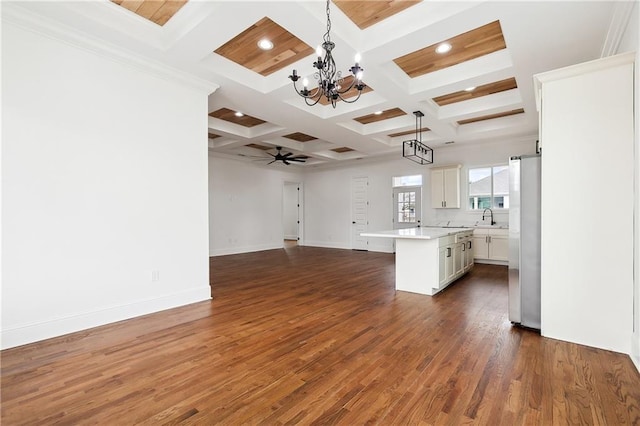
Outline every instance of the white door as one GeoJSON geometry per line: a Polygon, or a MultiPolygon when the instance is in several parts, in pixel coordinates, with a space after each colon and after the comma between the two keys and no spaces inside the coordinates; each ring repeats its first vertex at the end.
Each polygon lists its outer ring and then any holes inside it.
{"type": "Polygon", "coordinates": [[[368,230],[368,177],[359,177],[357,178],[352,178],[351,190],[352,194],[351,198],[352,202],[352,206],[351,210],[352,214],[352,249],[357,250],[368,250],[368,240],[366,237],[362,237],[360,234],[368,230]]]}
{"type": "Polygon", "coordinates": [[[393,228],[396,229],[419,227],[421,222],[421,186],[414,186],[410,187],[397,187],[393,189],[393,210],[394,214],[393,221],[393,228]]]}
{"type": "Polygon", "coordinates": [[[300,206],[299,197],[300,188],[298,183],[292,182],[284,182],[283,191],[283,224],[284,240],[299,240],[299,233],[300,215],[299,210],[300,206]]]}

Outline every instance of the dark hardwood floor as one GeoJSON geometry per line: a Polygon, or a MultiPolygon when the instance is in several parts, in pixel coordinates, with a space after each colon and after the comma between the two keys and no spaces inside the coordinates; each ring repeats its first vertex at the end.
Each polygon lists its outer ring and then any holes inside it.
{"type": "Polygon", "coordinates": [[[394,255],[387,254],[293,246],[286,249],[211,258],[212,300],[3,351],[1,355],[2,425],[98,424],[102,425],[223,424],[458,425],[640,424],[640,377],[628,356],[540,337],[539,333],[513,327],[507,320],[507,268],[483,264],[435,297],[394,291],[394,255]]]}

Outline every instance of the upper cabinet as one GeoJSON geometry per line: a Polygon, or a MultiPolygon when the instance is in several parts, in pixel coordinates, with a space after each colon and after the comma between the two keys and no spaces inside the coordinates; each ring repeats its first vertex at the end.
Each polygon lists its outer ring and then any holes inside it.
{"type": "Polygon", "coordinates": [[[460,208],[460,165],[454,165],[452,166],[440,167],[431,169],[431,190],[432,208],[460,208]]]}

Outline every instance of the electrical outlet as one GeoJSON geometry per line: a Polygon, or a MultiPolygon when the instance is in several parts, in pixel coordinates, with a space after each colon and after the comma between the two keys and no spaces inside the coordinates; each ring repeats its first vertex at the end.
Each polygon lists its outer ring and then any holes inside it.
{"type": "Polygon", "coordinates": [[[158,270],[153,270],[151,273],[151,281],[154,282],[158,282],[160,279],[160,271],[158,270]]]}

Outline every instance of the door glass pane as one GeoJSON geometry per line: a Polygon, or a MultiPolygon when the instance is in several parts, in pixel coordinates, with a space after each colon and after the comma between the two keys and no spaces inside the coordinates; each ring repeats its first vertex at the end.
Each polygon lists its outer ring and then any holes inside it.
{"type": "Polygon", "coordinates": [[[400,223],[416,223],[416,212],[415,208],[416,198],[416,191],[409,191],[407,192],[402,192],[398,193],[397,211],[398,221],[400,223]]]}

